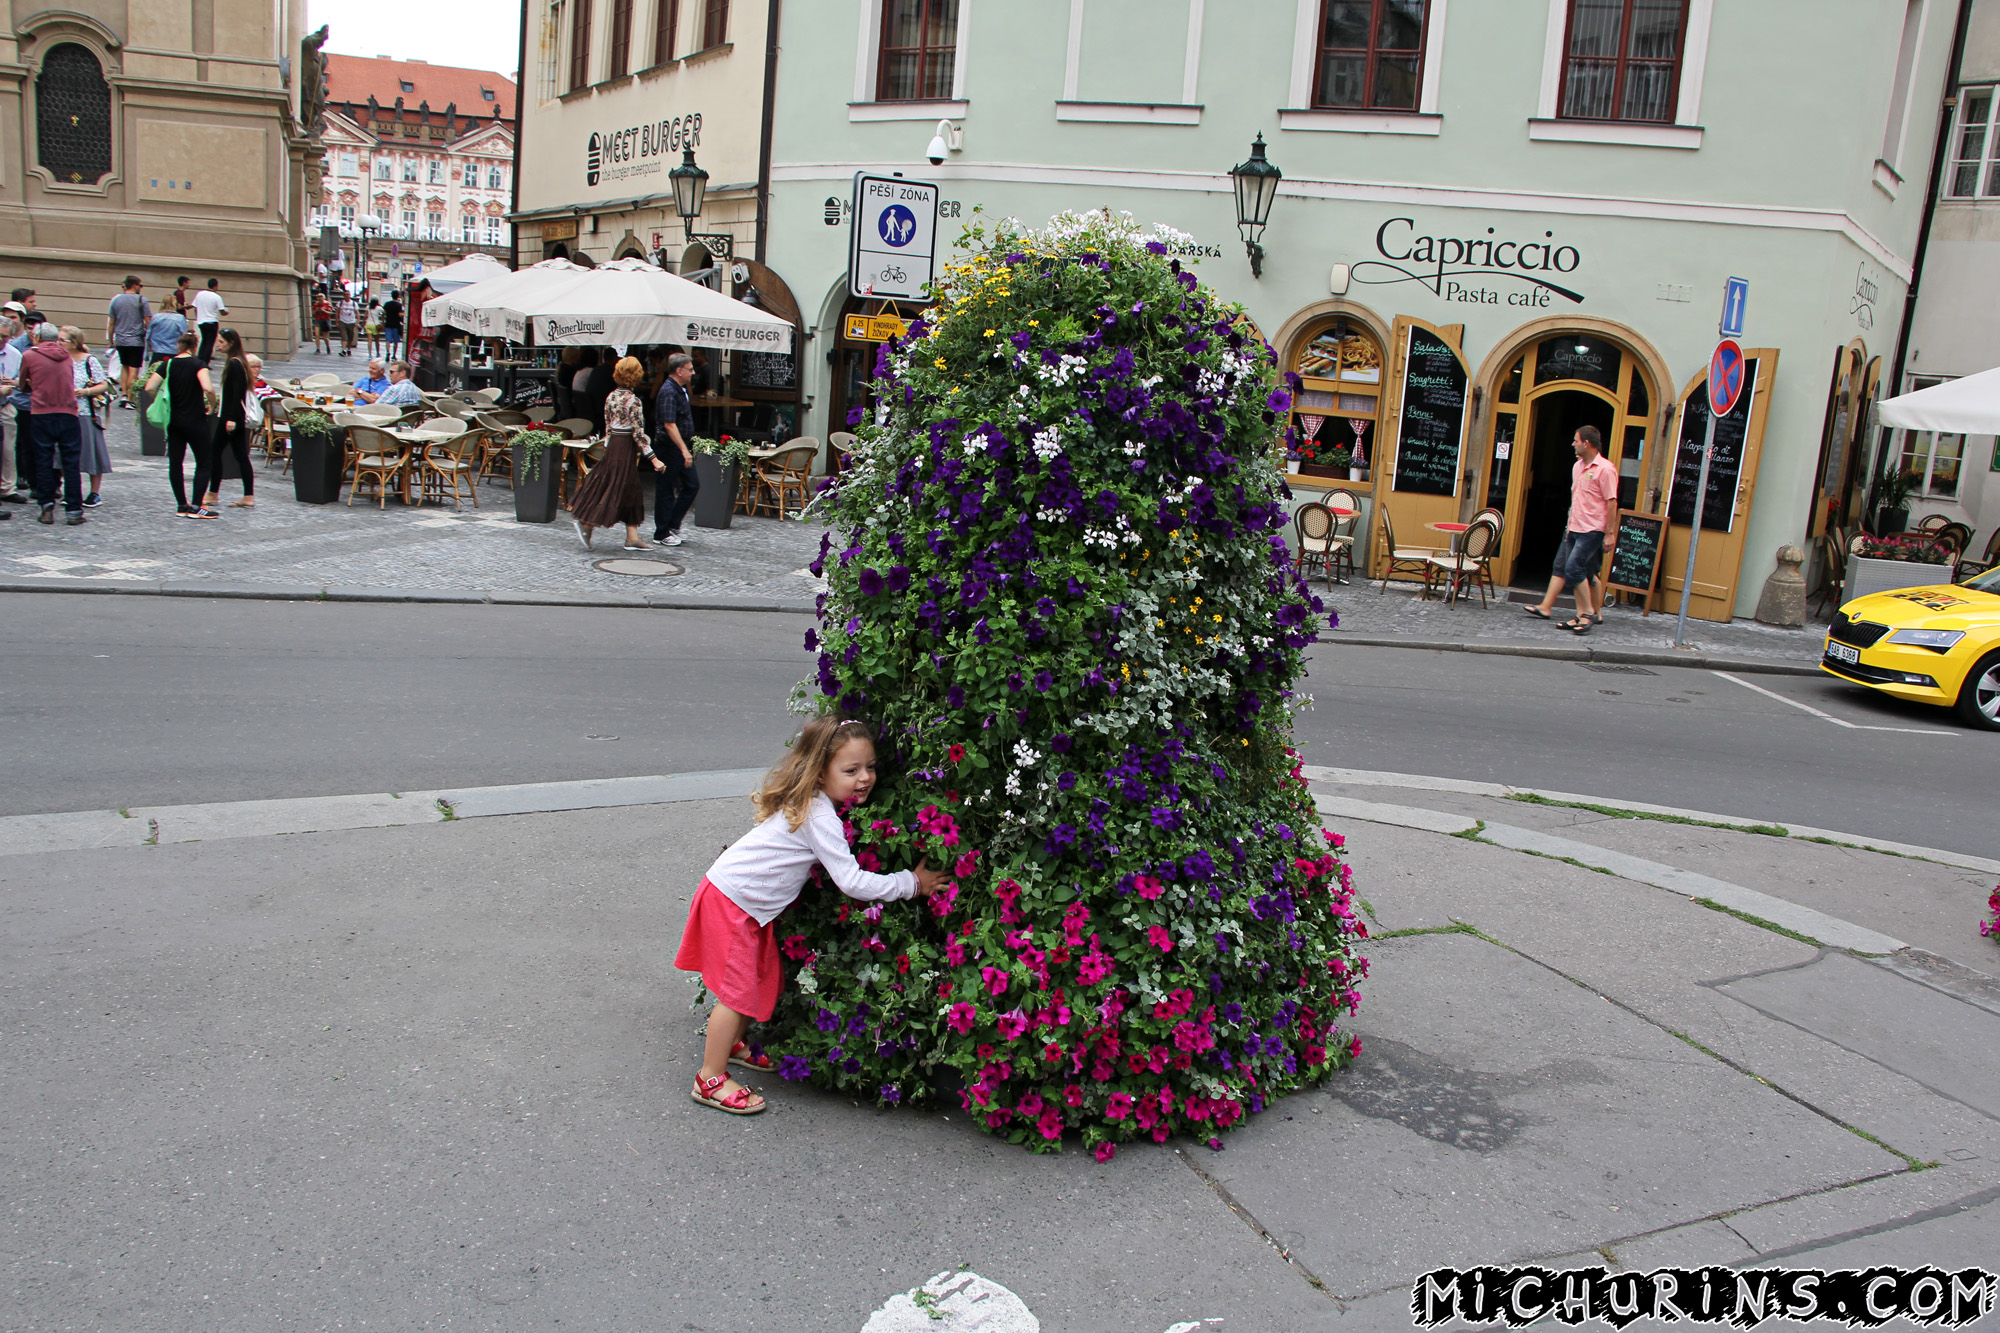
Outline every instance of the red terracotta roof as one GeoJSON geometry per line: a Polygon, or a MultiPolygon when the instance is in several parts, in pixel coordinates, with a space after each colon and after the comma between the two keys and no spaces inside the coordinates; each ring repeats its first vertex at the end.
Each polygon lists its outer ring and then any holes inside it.
{"type": "Polygon", "coordinates": [[[492,71],[330,53],[326,56],[328,103],[364,106],[371,94],[383,107],[392,107],[399,95],[410,112],[427,101],[432,112],[440,115],[453,104],[459,116],[491,120],[497,107],[503,119],[511,123],[517,112],[515,81],[492,71]],[[486,100],[481,89],[492,89],[495,101],[486,100]],[[402,83],[412,84],[412,91],[402,91],[402,83]]]}

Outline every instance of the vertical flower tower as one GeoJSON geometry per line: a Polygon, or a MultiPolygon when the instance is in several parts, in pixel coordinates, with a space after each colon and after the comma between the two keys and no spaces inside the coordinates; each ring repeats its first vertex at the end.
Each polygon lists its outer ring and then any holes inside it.
{"type": "Polygon", "coordinates": [[[931,316],[880,354],[877,387],[882,404],[832,502],[842,550],[823,542],[818,680],[801,688],[802,706],[851,712],[877,725],[884,780],[848,824],[864,867],[949,866],[957,882],[936,900],[863,906],[813,885],[777,927],[790,983],[765,1039],[785,1074],[888,1103],[955,1099],[992,1133],[1040,1151],[1079,1139],[1106,1160],[1122,1140],[1185,1133],[1210,1140],[1299,1084],[1324,1078],[1359,1050],[1340,1024],[1367,969],[1339,837],[1324,833],[1288,741],[1303,648],[1315,640],[1320,605],[1289,566],[1278,454],[1288,402],[1265,343],[1168,253],[1172,238],[1105,215],[1061,216],[1045,231],[971,229],[931,316]]]}

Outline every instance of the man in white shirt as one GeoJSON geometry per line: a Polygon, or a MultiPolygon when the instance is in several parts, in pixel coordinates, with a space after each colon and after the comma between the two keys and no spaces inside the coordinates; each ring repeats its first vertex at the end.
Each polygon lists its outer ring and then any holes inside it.
{"type": "Polygon", "coordinates": [[[357,302],[352,292],[343,285],[341,299],[337,307],[337,319],[340,326],[342,345],[341,356],[348,356],[352,354],[356,341],[356,329],[359,311],[357,302]]]}
{"type": "Polygon", "coordinates": [[[197,355],[198,360],[205,364],[211,359],[222,315],[229,311],[218,291],[219,281],[210,277],[206,289],[195,294],[193,301],[195,320],[201,339],[197,355]]]}

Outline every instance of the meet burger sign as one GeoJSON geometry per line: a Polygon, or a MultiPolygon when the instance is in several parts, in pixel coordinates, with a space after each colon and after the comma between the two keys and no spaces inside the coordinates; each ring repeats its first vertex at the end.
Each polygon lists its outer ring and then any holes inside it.
{"type": "Polygon", "coordinates": [[[699,147],[703,115],[695,112],[643,124],[602,129],[591,132],[587,142],[584,162],[586,185],[593,188],[663,175],[670,165],[670,155],[699,147]]]}

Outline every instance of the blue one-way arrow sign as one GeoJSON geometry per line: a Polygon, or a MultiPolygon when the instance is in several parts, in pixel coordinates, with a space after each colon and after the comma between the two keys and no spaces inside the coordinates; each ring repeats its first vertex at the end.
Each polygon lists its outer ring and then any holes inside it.
{"type": "Polygon", "coordinates": [[[1726,280],[1719,330],[1719,337],[1730,339],[1740,338],[1744,332],[1748,287],[1748,280],[1732,276],[1726,280]]]}

